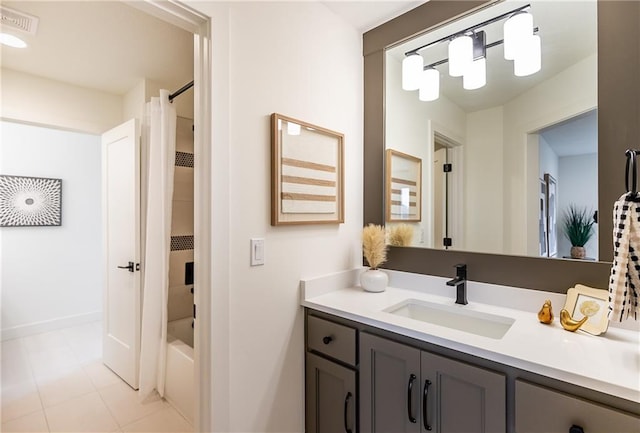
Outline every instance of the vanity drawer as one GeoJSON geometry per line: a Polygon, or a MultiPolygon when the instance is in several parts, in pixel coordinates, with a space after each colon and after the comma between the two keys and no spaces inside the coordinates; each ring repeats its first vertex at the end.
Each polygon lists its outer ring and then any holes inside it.
{"type": "Polygon", "coordinates": [[[585,433],[593,432],[624,433],[636,432],[640,431],[640,418],[590,401],[578,398],[553,390],[519,380],[516,380],[516,432],[521,433],[568,433],[573,425],[581,427],[585,433]]]}
{"type": "Polygon", "coordinates": [[[341,361],[353,366],[356,366],[356,330],[352,328],[330,321],[309,315],[307,322],[307,341],[308,349],[324,354],[330,357],[341,361]]]}

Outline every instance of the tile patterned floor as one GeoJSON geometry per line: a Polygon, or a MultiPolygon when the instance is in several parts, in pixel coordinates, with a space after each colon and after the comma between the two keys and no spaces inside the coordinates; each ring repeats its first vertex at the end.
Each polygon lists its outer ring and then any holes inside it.
{"type": "Polygon", "coordinates": [[[160,398],[140,403],[136,392],[102,364],[101,325],[97,322],[2,342],[0,354],[1,376],[1,394],[0,431],[7,432],[166,432],[170,433],[193,432],[193,427],[169,404],[160,398]]]}

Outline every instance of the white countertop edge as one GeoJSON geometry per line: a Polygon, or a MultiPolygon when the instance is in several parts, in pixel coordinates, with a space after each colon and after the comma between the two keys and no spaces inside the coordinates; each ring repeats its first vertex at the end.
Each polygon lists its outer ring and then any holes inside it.
{"type": "Polygon", "coordinates": [[[303,300],[302,306],[374,327],[429,343],[437,345],[471,355],[544,376],[628,400],[640,404],[640,391],[635,391],[606,382],[572,373],[565,370],[560,370],[547,366],[510,356],[432,335],[367,317],[322,305],[309,300],[303,300]]]}

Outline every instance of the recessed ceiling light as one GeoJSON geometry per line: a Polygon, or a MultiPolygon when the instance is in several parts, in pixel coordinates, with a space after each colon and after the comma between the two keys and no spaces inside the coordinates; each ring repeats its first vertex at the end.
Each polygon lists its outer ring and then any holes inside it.
{"type": "Polygon", "coordinates": [[[0,33],[0,43],[11,47],[19,48],[23,48],[27,47],[27,44],[21,39],[13,35],[5,33],[0,33]]]}

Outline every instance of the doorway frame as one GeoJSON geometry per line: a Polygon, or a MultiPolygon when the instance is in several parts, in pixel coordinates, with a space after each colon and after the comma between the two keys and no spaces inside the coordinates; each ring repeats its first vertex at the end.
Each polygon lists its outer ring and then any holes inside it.
{"type": "Polygon", "coordinates": [[[195,321],[194,332],[194,352],[195,398],[194,431],[213,431],[212,382],[212,317],[211,313],[212,289],[211,265],[212,261],[212,230],[211,197],[212,193],[211,158],[212,133],[211,129],[212,109],[211,97],[212,87],[211,18],[184,4],[171,0],[155,0],[131,1],[123,0],[129,5],[194,34],[194,155],[194,238],[194,286],[195,321]]]}

